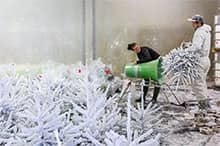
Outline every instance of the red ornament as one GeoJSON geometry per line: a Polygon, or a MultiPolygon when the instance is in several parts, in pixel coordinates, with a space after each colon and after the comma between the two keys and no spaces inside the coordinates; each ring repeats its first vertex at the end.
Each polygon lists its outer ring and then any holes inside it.
{"type": "Polygon", "coordinates": [[[81,73],[81,69],[78,69],[78,73],[80,74],[81,73]]]}
{"type": "Polygon", "coordinates": [[[105,69],[105,74],[108,75],[111,73],[110,69],[105,69]]]}

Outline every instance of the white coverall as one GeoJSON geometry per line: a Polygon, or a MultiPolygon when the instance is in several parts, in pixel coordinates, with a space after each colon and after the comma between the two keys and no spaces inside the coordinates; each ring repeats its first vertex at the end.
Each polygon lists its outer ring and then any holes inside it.
{"type": "Polygon", "coordinates": [[[192,43],[196,50],[197,52],[198,50],[201,55],[200,60],[201,67],[202,65],[203,72],[201,72],[202,79],[196,80],[192,87],[193,95],[194,93],[197,99],[198,100],[203,100],[207,99],[207,90],[206,77],[210,67],[210,61],[209,56],[211,44],[211,35],[210,30],[211,32],[211,28],[209,25],[205,24],[200,27],[196,29],[193,36],[192,43]]]}

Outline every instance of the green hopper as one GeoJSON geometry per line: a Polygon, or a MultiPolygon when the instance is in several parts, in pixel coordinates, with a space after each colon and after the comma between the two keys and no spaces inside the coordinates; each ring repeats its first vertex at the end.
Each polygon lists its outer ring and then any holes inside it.
{"type": "Polygon", "coordinates": [[[163,79],[162,72],[163,72],[162,65],[162,59],[161,57],[157,59],[152,61],[140,64],[129,64],[125,66],[125,73],[127,77],[138,78],[150,79],[158,82],[161,83],[163,79]]]}

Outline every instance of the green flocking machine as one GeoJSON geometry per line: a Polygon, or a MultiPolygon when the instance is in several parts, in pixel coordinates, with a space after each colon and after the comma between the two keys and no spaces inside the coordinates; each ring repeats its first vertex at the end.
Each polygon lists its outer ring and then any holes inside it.
{"type": "MultiPolygon", "coordinates": [[[[174,97],[176,100],[178,104],[172,103],[170,104],[176,104],[174,105],[182,106],[186,108],[186,102],[181,103],[178,99],[177,97],[172,90],[169,85],[163,82],[163,74],[162,61],[163,61],[161,57],[158,58],[158,59],[148,62],[140,64],[127,64],[125,67],[125,74],[127,77],[136,78],[149,79],[151,80],[159,83],[159,86],[165,85],[174,97]]],[[[167,100],[168,101],[169,101],[168,96],[167,97],[166,92],[164,92],[166,96],[167,100]]],[[[141,86],[145,86],[147,85],[143,85],[141,86]]],[[[149,86],[148,84],[147,86],[149,86]]]]}
{"type": "Polygon", "coordinates": [[[157,59],[146,63],[138,64],[127,64],[125,67],[125,73],[127,77],[135,78],[139,78],[148,79],[155,81],[159,83],[162,83],[163,78],[162,71],[163,73],[162,64],[162,58],[160,57],[157,59]]]}

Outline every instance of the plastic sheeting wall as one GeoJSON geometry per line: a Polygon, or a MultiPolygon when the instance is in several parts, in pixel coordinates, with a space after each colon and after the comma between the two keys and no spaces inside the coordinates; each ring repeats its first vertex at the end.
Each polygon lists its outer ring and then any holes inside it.
{"type": "Polygon", "coordinates": [[[188,17],[190,17],[195,14],[200,14],[204,16],[207,23],[212,25],[213,23],[214,16],[218,7],[217,3],[220,0],[96,0],[97,34],[97,56],[101,56],[106,63],[112,63],[116,73],[120,73],[123,72],[123,68],[126,63],[135,59],[134,55],[130,52],[127,51],[127,43],[135,41],[143,45],[152,47],[163,55],[167,53],[170,50],[180,45],[181,41],[190,41],[192,37],[193,31],[191,23],[186,21],[188,17]]]}
{"type": "Polygon", "coordinates": [[[82,0],[4,0],[6,1],[1,0],[0,3],[0,63],[9,63],[14,62],[19,64],[30,63],[34,64],[39,63],[50,60],[53,60],[57,62],[72,63],[81,60],[82,48],[82,0]]]}

